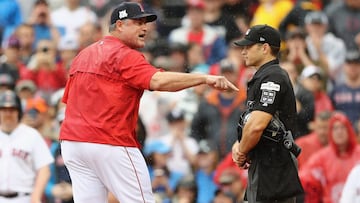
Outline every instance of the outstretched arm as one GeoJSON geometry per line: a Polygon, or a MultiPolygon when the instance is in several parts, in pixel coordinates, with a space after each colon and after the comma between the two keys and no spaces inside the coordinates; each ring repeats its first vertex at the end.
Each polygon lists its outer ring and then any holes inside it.
{"type": "Polygon", "coordinates": [[[160,91],[178,91],[184,89],[202,84],[206,84],[213,88],[221,90],[231,90],[238,91],[238,88],[224,77],[225,76],[220,76],[200,74],[181,73],[177,72],[161,72],[159,71],[154,74],[150,82],[150,89],[160,91]]]}

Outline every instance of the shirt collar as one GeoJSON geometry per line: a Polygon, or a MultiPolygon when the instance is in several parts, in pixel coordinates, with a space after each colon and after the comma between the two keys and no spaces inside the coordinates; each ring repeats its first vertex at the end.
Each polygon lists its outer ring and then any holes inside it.
{"type": "Polygon", "coordinates": [[[279,60],[277,59],[273,59],[275,60],[272,60],[266,63],[261,66],[260,67],[256,72],[253,77],[253,79],[258,77],[265,71],[273,65],[278,64],[279,64],[279,60]]]}

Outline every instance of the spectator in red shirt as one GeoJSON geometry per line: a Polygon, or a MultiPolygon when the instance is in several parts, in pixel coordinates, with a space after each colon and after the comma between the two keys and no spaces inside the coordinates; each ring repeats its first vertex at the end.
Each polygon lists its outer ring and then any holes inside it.
{"type": "Polygon", "coordinates": [[[360,149],[356,139],[356,135],[350,121],[346,115],[339,112],[335,112],[330,119],[329,124],[329,129],[328,146],[327,146],[313,154],[301,169],[299,173],[300,178],[305,191],[305,203],[317,203],[321,202],[326,203],[334,203],[339,202],[343,187],[347,177],[351,170],[360,160],[360,149]]]}
{"type": "Polygon", "coordinates": [[[49,99],[52,93],[64,87],[66,83],[67,78],[67,74],[63,63],[58,62],[56,59],[56,52],[57,50],[54,43],[48,40],[39,40],[36,51],[33,55],[28,65],[28,69],[30,69],[28,75],[23,77],[23,79],[29,79],[33,80],[38,88],[38,90],[42,95],[45,99],[49,99]]]}

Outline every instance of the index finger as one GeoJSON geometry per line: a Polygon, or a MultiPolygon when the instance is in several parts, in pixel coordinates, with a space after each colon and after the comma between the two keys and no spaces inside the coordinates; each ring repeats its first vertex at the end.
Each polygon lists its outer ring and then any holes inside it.
{"type": "Polygon", "coordinates": [[[228,84],[231,89],[235,91],[239,91],[239,90],[235,85],[228,81],[228,84]]]}

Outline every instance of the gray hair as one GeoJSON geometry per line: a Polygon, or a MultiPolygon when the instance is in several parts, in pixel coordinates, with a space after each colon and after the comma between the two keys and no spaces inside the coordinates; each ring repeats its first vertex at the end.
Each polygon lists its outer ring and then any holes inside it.
{"type": "Polygon", "coordinates": [[[114,24],[109,25],[109,32],[111,32],[115,30],[116,28],[116,23],[112,23],[114,24]]]}
{"type": "MultiPolygon", "coordinates": [[[[114,31],[116,28],[116,22],[110,25],[109,26],[109,32],[114,31]]],[[[129,19],[125,19],[121,20],[122,22],[127,23],[127,20],[129,19]]]]}

